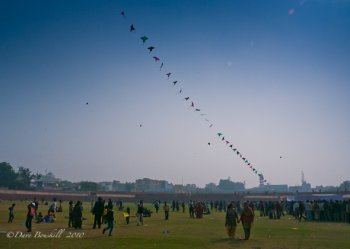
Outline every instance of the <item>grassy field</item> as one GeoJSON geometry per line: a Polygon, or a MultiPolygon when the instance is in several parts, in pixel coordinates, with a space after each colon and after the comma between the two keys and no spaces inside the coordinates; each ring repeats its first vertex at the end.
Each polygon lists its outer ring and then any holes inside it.
{"type": "MultiPolygon", "coordinates": [[[[13,224],[7,224],[9,202],[0,202],[0,249],[21,249],[62,248],[66,249],[75,248],[126,248],[130,249],[135,248],[165,248],[170,249],[179,248],[184,249],[189,248],[194,249],[198,248],[223,249],[229,248],[254,249],[350,249],[350,225],[342,223],[327,223],[299,222],[286,215],[280,220],[270,220],[265,217],[261,218],[257,216],[253,226],[251,239],[247,242],[238,238],[243,238],[243,230],[239,223],[237,230],[237,239],[229,239],[226,235],[224,225],[224,213],[213,213],[201,219],[190,219],[188,213],[176,212],[170,212],[170,219],[165,222],[163,211],[157,214],[153,213],[151,218],[144,218],[144,226],[136,226],[135,218],[131,217],[130,224],[126,225],[122,212],[115,211],[116,222],[114,227],[113,236],[109,237],[102,234],[102,229],[92,229],[93,217],[89,212],[90,204],[85,202],[83,215],[86,219],[83,224],[83,230],[67,229],[67,203],[63,204],[64,213],[58,213],[56,222],[48,224],[33,224],[32,237],[38,232],[48,235],[56,229],[65,229],[59,238],[7,238],[8,232],[15,232],[19,231],[27,235],[24,224],[26,212],[26,202],[16,202],[15,219],[13,224]],[[83,238],[68,238],[72,235],[77,235],[83,238]]],[[[131,214],[135,213],[136,204],[130,203],[123,205],[131,207],[131,214]]],[[[47,213],[47,207],[39,204],[39,211],[47,213]]],[[[154,210],[152,206],[145,204],[149,209],[154,210]]]]}

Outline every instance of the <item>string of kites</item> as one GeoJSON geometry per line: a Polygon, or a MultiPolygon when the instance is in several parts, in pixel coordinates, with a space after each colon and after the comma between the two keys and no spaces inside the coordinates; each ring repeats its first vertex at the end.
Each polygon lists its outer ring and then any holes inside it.
{"type": "MultiPolygon", "coordinates": [[[[226,139],[225,138],[224,134],[220,132],[217,132],[217,137],[229,148],[233,151],[233,153],[237,155],[252,172],[259,176],[260,181],[265,182],[267,182],[262,173],[258,171],[246,157],[242,155],[242,153],[236,148],[235,148],[233,144],[226,139]]],[[[153,51],[156,49],[155,47],[150,45],[147,49],[156,63],[160,63],[160,70],[161,72],[164,66],[164,62],[157,56],[153,55],[153,51]]],[[[188,96],[183,98],[184,101],[189,101],[191,102],[190,106],[194,111],[195,112],[200,113],[201,116],[207,116],[207,114],[202,112],[202,110],[198,108],[192,100],[191,97],[188,96]]],[[[150,38],[144,35],[140,37],[140,39],[142,41],[142,45],[146,44],[149,39],[150,38]]],[[[133,33],[137,32],[136,31],[135,25],[131,23],[129,31],[133,33]]],[[[209,123],[209,128],[212,128],[214,125],[209,119],[205,118],[204,119],[205,121],[209,123]]],[[[165,75],[168,79],[173,78],[173,73],[169,72],[165,74],[165,75]]],[[[172,82],[173,87],[178,86],[178,81],[174,79],[172,82]]],[[[183,94],[183,88],[180,88],[177,93],[178,95],[183,94]]],[[[126,16],[126,15],[124,11],[119,12],[125,20],[126,16]]],[[[208,145],[210,145],[210,142],[208,142],[208,145]]]]}

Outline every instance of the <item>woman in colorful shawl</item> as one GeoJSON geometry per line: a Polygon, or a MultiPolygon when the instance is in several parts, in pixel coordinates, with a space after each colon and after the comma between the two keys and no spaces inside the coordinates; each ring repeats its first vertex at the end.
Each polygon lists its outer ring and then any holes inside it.
{"type": "Polygon", "coordinates": [[[238,215],[235,209],[235,206],[233,202],[231,202],[228,206],[226,213],[226,218],[225,225],[227,233],[230,238],[234,238],[238,221],[238,215]]]}

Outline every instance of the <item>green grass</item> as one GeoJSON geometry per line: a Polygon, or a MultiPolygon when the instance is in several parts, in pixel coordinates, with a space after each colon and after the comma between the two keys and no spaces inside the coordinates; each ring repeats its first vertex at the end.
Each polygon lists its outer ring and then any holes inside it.
{"type": "MultiPolygon", "coordinates": [[[[350,248],[350,225],[342,223],[326,223],[300,222],[285,216],[280,220],[271,220],[257,216],[253,226],[251,239],[247,241],[237,239],[233,240],[226,237],[224,223],[224,213],[214,213],[201,219],[190,219],[188,213],[176,212],[170,212],[170,219],[165,222],[163,211],[148,218],[144,218],[144,226],[136,226],[135,218],[131,217],[129,226],[125,224],[122,212],[115,211],[116,222],[112,238],[102,234],[100,229],[92,230],[93,216],[89,213],[90,203],[84,203],[84,216],[87,220],[83,222],[83,230],[67,229],[67,203],[63,203],[64,213],[58,213],[56,222],[49,224],[33,224],[33,235],[37,230],[47,235],[55,229],[66,229],[61,238],[7,238],[4,232],[0,233],[0,249],[31,249],[46,248],[51,249],[62,248],[66,249],[87,248],[124,248],[133,249],[163,248],[172,249],[179,248],[184,249],[188,248],[215,249],[237,248],[242,249],[345,249],[350,248]],[[83,238],[67,238],[70,232],[84,232],[83,238]],[[168,230],[168,235],[162,232],[168,230]]],[[[26,202],[16,201],[15,219],[13,224],[7,224],[9,202],[0,202],[0,231],[12,232],[20,231],[26,234],[24,224],[26,213],[26,202]]],[[[237,238],[243,238],[243,230],[239,223],[237,230],[237,238]]],[[[135,213],[135,204],[129,203],[131,214],[135,213]]],[[[40,204],[38,209],[45,214],[48,209],[40,204]]],[[[145,206],[154,210],[150,204],[145,206]]]]}

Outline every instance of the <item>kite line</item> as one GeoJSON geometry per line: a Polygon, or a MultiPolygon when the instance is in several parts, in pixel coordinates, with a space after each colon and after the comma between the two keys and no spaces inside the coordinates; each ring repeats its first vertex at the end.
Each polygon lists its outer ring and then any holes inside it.
{"type": "MultiPolygon", "coordinates": [[[[216,132],[218,139],[222,141],[226,146],[228,148],[236,155],[240,158],[247,167],[249,169],[255,174],[259,176],[260,182],[265,183],[267,182],[263,175],[261,171],[258,171],[254,165],[249,161],[247,157],[242,154],[229,140],[225,138],[224,134],[221,132],[216,132]]],[[[187,102],[191,102],[189,108],[193,110],[194,113],[199,113],[205,122],[207,122],[208,128],[214,127],[214,123],[207,118],[203,117],[208,115],[201,110],[198,106],[189,95],[181,99],[187,102]]],[[[154,50],[156,50],[156,47],[152,45],[147,46],[148,53],[154,61],[155,63],[160,64],[159,68],[161,72],[164,66],[164,63],[159,56],[154,55],[154,50]]],[[[176,84],[180,84],[174,77],[172,72],[167,72],[165,75],[167,80],[172,79],[172,87],[179,87],[176,95],[183,95],[184,89],[180,86],[176,84]]],[[[142,42],[142,46],[148,43],[149,37],[144,35],[139,38],[142,42]]],[[[129,31],[136,34],[137,30],[134,24],[130,24],[129,31]]],[[[126,20],[126,15],[125,11],[121,11],[120,14],[126,20]]],[[[208,143],[209,147],[211,144],[209,141],[208,143]]]]}

